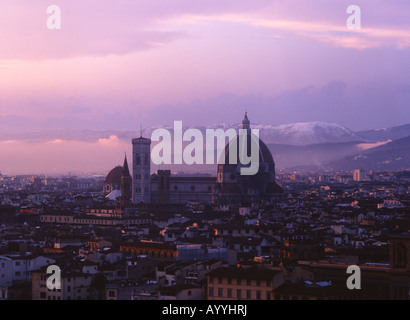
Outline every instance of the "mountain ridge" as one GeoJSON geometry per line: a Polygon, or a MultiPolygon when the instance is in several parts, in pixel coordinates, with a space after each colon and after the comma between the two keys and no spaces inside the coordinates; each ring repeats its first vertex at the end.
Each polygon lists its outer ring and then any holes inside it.
{"type": "Polygon", "coordinates": [[[353,156],[348,156],[337,161],[331,162],[327,165],[335,169],[341,168],[345,170],[352,170],[358,168],[363,168],[367,170],[397,171],[404,170],[410,170],[410,136],[398,139],[377,147],[362,151],[353,156]]]}
{"type": "MultiPolygon", "coordinates": [[[[378,129],[356,132],[336,123],[318,122],[296,122],[294,123],[276,125],[262,124],[251,124],[251,128],[255,129],[259,129],[260,137],[265,143],[272,144],[280,144],[300,146],[328,143],[357,142],[376,142],[399,139],[410,135],[410,124],[384,129],[378,129]]],[[[0,141],[16,140],[39,141],[50,141],[58,139],[65,140],[96,141],[99,139],[106,139],[113,135],[118,137],[121,140],[128,140],[140,135],[138,130],[133,131],[129,130],[85,130],[44,130],[35,132],[31,132],[12,134],[0,133],[0,141]]],[[[190,128],[196,128],[205,133],[205,129],[216,129],[220,128],[225,130],[231,128],[237,131],[241,128],[241,123],[220,123],[194,127],[187,126],[183,126],[183,130],[190,128]]],[[[156,129],[161,128],[172,131],[174,126],[168,125],[163,126],[158,125],[148,127],[143,130],[143,135],[147,137],[156,129]]]]}

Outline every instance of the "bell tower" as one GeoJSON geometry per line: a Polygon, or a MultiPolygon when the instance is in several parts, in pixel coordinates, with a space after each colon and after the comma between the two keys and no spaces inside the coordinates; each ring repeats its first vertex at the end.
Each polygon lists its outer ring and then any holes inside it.
{"type": "Polygon", "coordinates": [[[150,152],[151,140],[147,138],[143,138],[141,131],[141,136],[132,140],[133,150],[133,157],[132,198],[133,203],[151,203],[150,172],[150,152]]]}

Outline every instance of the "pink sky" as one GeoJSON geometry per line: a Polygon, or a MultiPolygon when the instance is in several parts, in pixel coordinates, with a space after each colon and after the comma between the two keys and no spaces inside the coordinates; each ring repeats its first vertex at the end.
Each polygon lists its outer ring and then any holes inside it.
{"type": "MultiPolygon", "coordinates": [[[[48,1],[2,0],[0,6],[0,135],[53,129],[138,130],[140,125],[169,124],[178,119],[194,125],[201,123],[236,122],[246,107],[250,112],[252,121],[273,124],[316,120],[340,123],[354,130],[391,126],[410,122],[410,113],[406,103],[409,98],[410,3],[405,0],[367,0],[354,2],[362,9],[362,30],[349,30],[346,25],[348,1],[311,0],[307,1],[209,0],[203,1],[181,0],[168,1],[110,0],[54,0],[53,4],[59,5],[62,13],[62,30],[48,30],[46,26],[48,1]],[[347,112],[340,112],[342,100],[357,105],[347,107],[347,112]],[[346,85],[334,90],[333,82],[346,85]],[[365,124],[361,119],[367,115],[371,118],[365,124]],[[307,100],[311,101],[308,107],[302,104],[307,100]],[[220,106],[227,103],[226,112],[220,106]]],[[[8,145],[0,144],[0,151],[5,157],[0,162],[0,172],[16,172],[22,168],[16,164],[15,156],[24,150],[20,142],[7,141],[8,145]]],[[[106,170],[118,163],[123,153],[108,156],[98,169],[106,170]]],[[[86,150],[72,142],[65,142],[73,155],[86,150]]],[[[38,151],[39,164],[26,170],[43,171],[47,168],[38,151]]],[[[104,146],[96,142],[95,147],[104,154],[104,146]]],[[[63,169],[68,165],[61,159],[63,169]]]]}

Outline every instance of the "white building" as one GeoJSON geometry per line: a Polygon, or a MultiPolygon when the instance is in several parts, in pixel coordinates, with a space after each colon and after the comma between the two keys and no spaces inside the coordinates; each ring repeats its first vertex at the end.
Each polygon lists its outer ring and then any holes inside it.
{"type": "Polygon", "coordinates": [[[91,284],[94,278],[94,274],[88,273],[78,273],[80,272],[67,273],[61,272],[61,289],[51,289],[47,288],[47,280],[50,275],[40,270],[33,272],[32,285],[32,300],[86,300],[92,297],[93,293],[91,289],[91,284]]]}
{"type": "Polygon", "coordinates": [[[14,282],[26,282],[31,281],[32,277],[32,271],[37,270],[45,266],[55,263],[55,260],[51,259],[47,257],[41,256],[34,257],[30,255],[26,255],[24,256],[16,254],[9,254],[5,255],[0,255],[0,287],[7,287],[13,285],[14,282]]]}

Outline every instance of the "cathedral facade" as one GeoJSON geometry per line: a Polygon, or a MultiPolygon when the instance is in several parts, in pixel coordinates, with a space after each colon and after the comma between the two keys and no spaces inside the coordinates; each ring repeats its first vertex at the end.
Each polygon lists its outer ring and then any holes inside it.
{"type": "MultiPolygon", "coordinates": [[[[283,198],[283,189],[276,183],[275,164],[272,155],[265,143],[258,138],[259,153],[258,170],[255,175],[241,175],[241,169],[245,166],[239,161],[232,165],[229,161],[232,152],[238,152],[239,134],[235,139],[226,145],[224,153],[225,160],[224,164],[218,164],[216,169],[217,173],[216,177],[208,176],[184,176],[172,175],[170,170],[158,170],[155,174],[150,173],[151,153],[151,140],[141,136],[132,140],[132,177],[129,173],[127,160],[125,156],[124,167],[114,168],[109,175],[111,180],[116,176],[116,184],[121,184],[121,204],[126,207],[135,204],[183,204],[192,201],[218,205],[232,205],[269,204],[283,198]],[[117,177],[121,170],[121,179],[117,177]],[[233,148],[232,142],[237,145],[233,148]]],[[[256,138],[252,135],[250,123],[246,111],[241,128],[247,131],[246,140],[248,147],[250,151],[252,139],[256,138]]],[[[108,191],[113,188],[106,185],[104,191],[108,191]]]]}

